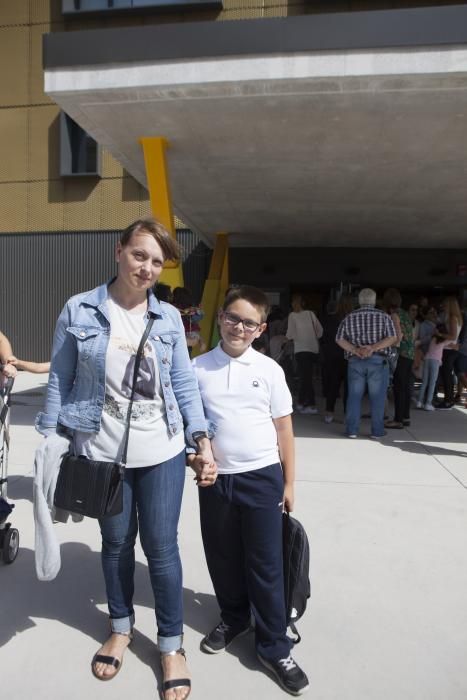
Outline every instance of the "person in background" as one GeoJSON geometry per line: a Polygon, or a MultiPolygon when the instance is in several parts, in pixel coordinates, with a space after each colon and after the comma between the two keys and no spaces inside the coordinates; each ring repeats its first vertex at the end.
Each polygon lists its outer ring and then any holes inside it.
{"type": "Polygon", "coordinates": [[[450,410],[454,405],[454,366],[458,353],[456,346],[463,323],[463,319],[457,299],[453,296],[447,296],[442,303],[442,311],[446,328],[446,332],[442,335],[445,340],[449,340],[452,342],[444,348],[440,374],[444,389],[444,400],[436,408],[443,410],[450,410]]]}
{"type": "Polygon", "coordinates": [[[14,364],[12,363],[10,358],[13,356],[12,347],[10,342],[6,335],[0,332],[0,372],[4,380],[11,379],[16,376],[17,370],[14,364]]]}
{"type": "Polygon", "coordinates": [[[345,358],[343,349],[336,343],[336,336],[340,323],[353,309],[352,298],[343,294],[338,301],[329,301],[327,307],[327,314],[323,324],[323,335],[321,341],[321,349],[323,361],[323,383],[326,402],[324,421],[330,424],[334,419],[334,409],[342,384],[344,385],[343,400],[344,412],[347,398],[347,362],[345,358]]]}
{"type": "Polygon", "coordinates": [[[199,347],[201,353],[206,350],[206,346],[201,337],[199,322],[204,317],[204,313],[200,307],[195,305],[191,291],[185,287],[178,287],[173,290],[172,299],[172,303],[180,312],[185,330],[186,342],[191,356],[193,348],[199,347]]]}
{"type": "Polygon", "coordinates": [[[455,401],[459,404],[465,406],[462,395],[463,391],[467,389],[467,308],[464,308],[462,313],[463,319],[463,323],[458,340],[458,354],[455,363],[455,370],[458,382],[457,385],[457,393],[455,401]]]}
{"type": "Polygon", "coordinates": [[[287,338],[294,342],[294,352],[299,379],[298,394],[296,408],[299,413],[314,414],[318,413],[316,402],[313,378],[314,365],[319,361],[319,340],[323,333],[323,329],[314,312],[305,308],[304,300],[301,294],[294,294],[292,298],[292,311],[288,316],[287,338]]]}
{"type": "Polygon", "coordinates": [[[445,347],[452,343],[450,340],[444,340],[447,328],[443,325],[439,325],[436,329],[424,358],[423,374],[422,385],[421,385],[416,406],[418,409],[423,408],[428,411],[434,411],[433,400],[435,389],[439,371],[442,361],[443,351],[445,347]]]}
{"type": "Polygon", "coordinates": [[[345,356],[348,361],[348,393],[345,424],[347,437],[357,438],[359,430],[361,414],[361,402],[366,389],[368,388],[371,411],[371,438],[378,439],[384,436],[384,408],[389,378],[388,355],[391,347],[397,340],[395,327],[389,315],[375,308],[376,292],[368,287],[360,291],[358,299],[360,307],[346,316],[340,324],[336,336],[336,342],[345,352],[345,356]]]}
{"type": "Polygon", "coordinates": [[[170,285],[159,282],[154,285],[153,291],[155,296],[158,300],[163,302],[172,303],[172,291],[170,285]]]}
{"type": "Polygon", "coordinates": [[[436,330],[437,320],[437,313],[435,307],[430,307],[426,312],[422,321],[421,321],[418,340],[418,346],[423,354],[424,355],[427,351],[433,336],[436,330]]]}
{"type": "Polygon", "coordinates": [[[396,315],[399,319],[398,338],[399,342],[397,363],[393,379],[394,405],[394,419],[385,423],[385,428],[396,429],[410,425],[411,386],[412,378],[412,367],[415,349],[412,320],[407,312],[401,308],[401,296],[398,290],[393,287],[385,291],[384,300],[385,306],[391,309],[391,318],[396,315]]]}
{"type": "Polygon", "coordinates": [[[412,325],[413,332],[413,336],[414,344],[418,339],[419,335],[420,323],[418,316],[419,312],[419,306],[415,303],[409,304],[409,306],[407,311],[412,325]]]}

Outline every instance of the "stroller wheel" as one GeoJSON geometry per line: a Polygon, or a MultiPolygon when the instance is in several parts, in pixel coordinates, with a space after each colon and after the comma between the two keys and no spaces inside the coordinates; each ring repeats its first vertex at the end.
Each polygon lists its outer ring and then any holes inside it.
{"type": "Polygon", "coordinates": [[[13,563],[17,556],[19,547],[19,531],[15,528],[9,528],[5,534],[3,545],[3,559],[5,564],[9,564],[13,563]]]}

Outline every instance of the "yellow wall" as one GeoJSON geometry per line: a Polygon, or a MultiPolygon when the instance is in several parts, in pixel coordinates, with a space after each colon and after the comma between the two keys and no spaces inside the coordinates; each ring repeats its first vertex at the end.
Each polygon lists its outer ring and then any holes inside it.
{"type": "Polygon", "coordinates": [[[59,146],[58,107],[43,93],[42,48],[42,33],[65,30],[60,0],[0,0],[0,64],[2,68],[0,80],[0,233],[84,230],[104,230],[121,229],[132,220],[150,213],[147,191],[127,174],[109,153],[104,151],[102,157],[102,178],[62,178],[59,174],[59,146]]]}

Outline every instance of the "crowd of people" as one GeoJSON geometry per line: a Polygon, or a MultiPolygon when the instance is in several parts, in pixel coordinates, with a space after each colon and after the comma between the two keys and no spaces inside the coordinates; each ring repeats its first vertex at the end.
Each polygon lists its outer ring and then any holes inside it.
{"type": "Polygon", "coordinates": [[[292,309],[288,317],[275,308],[268,320],[269,354],[283,365],[295,398],[294,407],[297,413],[318,414],[315,384],[320,377],[325,401],[324,422],[332,423],[336,402],[341,395],[346,416],[346,432],[351,438],[358,434],[362,396],[369,394],[372,419],[372,437],[379,438],[389,429],[399,429],[409,426],[412,406],[429,411],[451,409],[455,403],[465,406],[463,392],[467,387],[467,310],[462,312],[456,297],[448,296],[434,305],[425,296],[404,308],[399,290],[389,287],[378,301],[375,290],[362,289],[357,300],[345,295],[329,301],[321,320],[308,308],[303,295],[295,294],[292,299],[292,309]],[[393,394],[394,415],[387,417],[389,388],[393,394]]]}

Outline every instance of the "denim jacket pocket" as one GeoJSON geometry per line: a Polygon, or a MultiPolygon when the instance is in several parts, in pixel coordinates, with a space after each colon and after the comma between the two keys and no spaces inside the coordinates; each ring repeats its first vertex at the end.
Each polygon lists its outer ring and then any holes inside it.
{"type": "Polygon", "coordinates": [[[160,343],[159,347],[161,352],[161,360],[163,364],[167,365],[168,369],[172,364],[173,354],[174,338],[172,333],[160,333],[162,334],[152,336],[152,340],[159,341],[160,343]]]}
{"type": "Polygon", "coordinates": [[[76,338],[76,342],[79,358],[86,361],[91,355],[97,338],[100,333],[102,333],[102,329],[97,327],[87,327],[71,326],[66,329],[68,334],[69,333],[76,338]]]}

